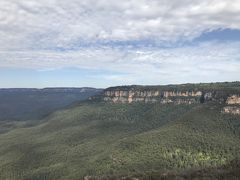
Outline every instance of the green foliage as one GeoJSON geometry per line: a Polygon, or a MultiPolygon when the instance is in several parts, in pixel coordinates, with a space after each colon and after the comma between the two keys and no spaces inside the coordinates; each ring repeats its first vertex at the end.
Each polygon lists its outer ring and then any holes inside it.
{"type": "Polygon", "coordinates": [[[131,90],[131,89],[143,91],[146,90],[150,90],[169,91],[190,91],[194,90],[209,91],[223,91],[227,93],[230,93],[239,92],[240,82],[236,81],[238,82],[226,82],[220,83],[222,82],[216,83],[205,83],[193,84],[189,83],[187,84],[171,85],[167,85],[149,86],[138,86],[140,85],[125,86],[111,87],[107,89],[109,90],[131,90]]]}
{"type": "Polygon", "coordinates": [[[136,173],[161,170],[164,171],[179,171],[183,169],[194,168],[204,168],[221,166],[232,160],[240,157],[240,116],[234,116],[221,114],[221,106],[214,104],[176,105],[147,104],[140,103],[128,104],[88,103],[84,102],[75,107],[60,111],[54,113],[38,124],[30,127],[22,128],[16,128],[7,133],[0,135],[0,179],[80,179],[86,175],[97,176],[115,174],[113,175],[129,174],[130,176],[136,173]]]}
{"type": "Polygon", "coordinates": [[[135,172],[131,173],[132,174],[111,175],[97,176],[99,177],[93,176],[89,177],[90,180],[107,180],[105,179],[118,180],[122,179],[135,180],[137,179],[142,180],[160,180],[158,179],[167,180],[191,179],[196,180],[201,179],[222,180],[229,180],[227,179],[235,180],[239,179],[240,175],[240,162],[239,160],[235,160],[223,165],[204,168],[193,168],[185,170],[178,171],[174,170],[166,171],[158,170],[160,171],[135,172]]]}

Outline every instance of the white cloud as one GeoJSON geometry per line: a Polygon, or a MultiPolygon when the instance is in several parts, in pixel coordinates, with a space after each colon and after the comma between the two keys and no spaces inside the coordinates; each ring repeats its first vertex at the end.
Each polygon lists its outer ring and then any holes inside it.
{"type": "Polygon", "coordinates": [[[240,76],[240,42],[223,44],[213,42],[211,43],[203,43],[197,46],[187,46],[178,48],[162,49],[150,49],[144,48],[136,50],[134,49],[110,48],[87,48],[76,51],[58,52],[47,51],[37,52],[32,51],[26,52],[10,51],[12,52],[0,52],[0,67],[29,68],[44,70],[64,68],[82,68],[116,72],[120,74],[108,75],[103,75],[103,79],[119,82],[123,84],[128,83],[166,83],[187,82],[210,81],[237,80],[240,76]]]}
{"type": "Polygon", "coordinates": [[[149,46],[142,42],[147,40],[169,44],[179,41],[191,40],[204,32],[220,28],[231,28],[240,29],[240,0],[180,0],[123,0],[119,1],[113,0],[30,0],[0,0],[0,67],[31,68],[41,70],[71,67],[76,67],[90,69],[102,69],[121,73],[124,75],[115,75],[103,77],[108,80],[130,83],[156,83],[187,82],[207,80],[239,80],[240,74],[240,42],[224,44],[213,42],[193,46],[175,47],[163,49],[149,46]],[[114,44],[108,45],[109,42],[121,42],[125,43],[134,41],[143,43],[143,47],[133,48],[126,45],[121,47],[114,44]],[[66,51],[59,51],[59,49],[69,49],[66,51]]]}
{"type": "Polygon", "coordinates": [[[0,45],[1,49],[18,49],[41,48],[45,49],[59,47],[66,48],[70,46],[74,46],[79,43],[87,43],[99,41],[129,41],[147,39],[151,39],[169,41],[175,41],[184,38],[190,39],[198,35],[204,31],[220,28],[236,28],[240,29],[240,0],[211,0],[197,0],[193,1],[187,0],[173,0],[169,1],[163,0],[123,0],[119,1],[113,0],[67,0],[43,0],[39,1],[35,0],[0,0],[0,34],[1,32],[0,45]]]}

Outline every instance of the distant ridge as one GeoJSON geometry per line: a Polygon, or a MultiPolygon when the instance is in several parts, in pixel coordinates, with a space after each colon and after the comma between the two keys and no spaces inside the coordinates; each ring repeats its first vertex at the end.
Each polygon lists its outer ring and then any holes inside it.
{"type": "Polygon", "coordinates": [[[47,87],[45,88],[0,88],[0,92],[5,91],[11,92],[24,91],[51,91],[75,91],[90,90],[94,90],[99,91],[104,90],[99,88],[85,87],[79,87],[81,88],[75,87],[47,87]]]}
{"type": "Polygon", "coordinates": [[[54,87],[50,87],[41,89],[33,88],[4,88],[0,89],[0,120],[19,120],[38,119],[43,117],[54,111],[64,108],[74,103],[88,99],[90,97],[102,92],[102,89],[98,89],[89,87],[76,88],[54,87]]]}

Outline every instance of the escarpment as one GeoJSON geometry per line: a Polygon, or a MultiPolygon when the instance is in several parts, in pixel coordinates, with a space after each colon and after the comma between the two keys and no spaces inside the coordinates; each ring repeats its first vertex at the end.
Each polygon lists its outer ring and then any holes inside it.
{"type": "Polygon", "coordinates": [[[188,84],[178,85],[156,86],[125,86],[111,87],[104,90],[100,95],[96,97],[92,97],[91,99],[97,99],[102,102],[115,103],[135,103],[139,102],[144,103],[153,103],[170,104],[170,103],[178,105],[183,104],[188,104],[207,103],[211,102],[220,104],[226,107],[221,112],[226,113],[238,114],[238,107],[240,110],[240,83],[238,82],[236,83],[222,83],[200,84],[188,84]]]}
{"type": "Polygon", "coordinates": [[[240,105],[239,107],[237,106],[227,106],[223,108],[222,112],[228,114],[240,115],[240,105]]]}
{"type": "Polygon", "coordinates": [[[107,102],[120,103],[130,103],[137,102],[152,103],[159,102],[163,104],[170,103],[180,104],[187,103],[185,104],[190,104],[198,102],[203,93],[200,91],[170,91],[150,90],[142,90],[133,89],[129,90],[105,90],[103,96],[103,101],[107,102]]]}
{"type": "Polygon", "coordinates": [[[240,115],[240,95],[238,95],[234,94],[234,95],[229,96],[226,101],[226,104],[229,106],[224,107],[222,112],[228,114],[240,115]]]}
{"type": "Polygon", "coordinates": [[[240,95],[233,95],[229,97],[228,96],[226,103],[230,105],[237,104],[239,104],[240,106],[240,95]]]}

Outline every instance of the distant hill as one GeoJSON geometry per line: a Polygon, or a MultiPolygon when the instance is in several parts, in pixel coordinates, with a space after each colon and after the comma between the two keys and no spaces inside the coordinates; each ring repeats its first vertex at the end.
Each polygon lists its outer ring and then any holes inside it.
{"type": "Polygon", "coordinates": [[[95,95],[101,92],[103,90],[92,88],[85,87],[83,88],[46,88],[42,89],[26,88],[1,89],[0,90],[0,120],[29,120],[41,118],[56,110],[63,108],[69,105],[74,102],[84,100],[91,96],[95,95]]]}

